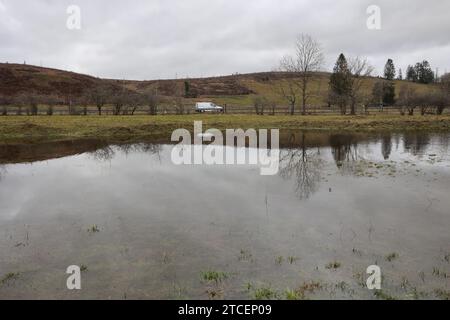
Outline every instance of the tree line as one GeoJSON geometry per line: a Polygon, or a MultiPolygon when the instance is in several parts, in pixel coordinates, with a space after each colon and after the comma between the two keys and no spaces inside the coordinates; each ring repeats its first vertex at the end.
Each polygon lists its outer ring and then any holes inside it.
{"type": "Polygon", "coordinates": [[[16,96],[12,97],[4,95],[0,95],[0,115],[8,115],[8,107],[14,107],[16,115],[38,115],[44,106],[46,115],[53,115],[57,106],[66,106],[68,114],[73,115],[87,115],[89,112],[89,107],[94,107],[98,115],[104,114],[104,110],[107,106],[111,107],[112,115],[134,115],[138,108],[146,108],[148,114],[155,115],[158,113],[158,108],[163,99],[157,92],[157,88],[152,88],[143,93],[132,91],[125,88],[101,84],[92,87],[84,91],[81,95],[73,96],[44,95],[33,91],[20,93],[16,96]]]}
{"type": "MultiPolygon", "coordinates": [[[[366,113],[369,106],[377,106],[381,109],[386,106],[397,106],[402,114],[414,115],[414,109],[419,108],[422,114],[431,113],[442,114],[445,108],[450,106],[450,73],[438,78],[432,70],[429,61],[418,62],[413,66],[408,66],[405,80],[401,68],[397,74],[393,59],[387,59],[384,70],[384,76],[374,83],[371,88],[367,88],[368,81],[363,81],[372,76],[374,69],[366,58],[354,57],[348,59],[342,52],[338,57],[329,80],[328,89],[328,106],[338,106],[342,115],[349,113],[352,115],[356,114],[357,106],[361,106],[366,113]],[[418,91],[416,87],[408,83],[435,84],[425,92],[418,91]],[[404,80],[397,95],[396,80],[404,80]]],[[[321,69],[323,62],[323,53],[320,44],[308,35],[300,35],[296,42],[294,55],[285,57],[280,61],[280,71],[295,73],[299,76],[287,79],[278,86],[278,92],[290,106],[290,114],[294,114],[297,104],[301,103],[301,113],[306,114],[309,101],[314,94],[311,84],[314,78],[321,69]]]]}

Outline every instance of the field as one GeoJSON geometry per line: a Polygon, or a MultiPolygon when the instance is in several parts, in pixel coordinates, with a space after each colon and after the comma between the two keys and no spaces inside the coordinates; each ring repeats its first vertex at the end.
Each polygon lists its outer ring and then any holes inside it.
{"type": "Polygon", "coordinates": [[[423,116],[411,116],[389,115],[380,114],[367,116],[271,116],[243,115],[177,115],[155,116],[27,116],[14,116],[0,117],[0,144],[19,142],[40,142],[76,139],[102,139],[110,141],[122,141],[144,139],[157,139],[168,141],[173,130],[180,128],[193,129],[193,121],[203,120],[203,129],[213,128],[222,129],[253,128],[257,129],[266,128],[305,130],[352,131],[400,131],[427,130],[431,131],[450,130],[450,115],[435,116],[431,115],[423,116]]]}

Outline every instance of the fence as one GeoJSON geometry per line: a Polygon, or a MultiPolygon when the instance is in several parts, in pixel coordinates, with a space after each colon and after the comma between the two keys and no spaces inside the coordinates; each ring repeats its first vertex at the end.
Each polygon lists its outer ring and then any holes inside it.
{"type": "MultiPolygon", "coordinates": [[[[54,106],[52,109],[52,115],[64,115],[75,114],[84,115],[84,111],[87,115],[97,115],[98,111],[96,107],[91,106],[87,107],[85,111],[83,107],[74,108],[69,112],[69,106],[54,106]]],[[[360,115],[367,114],[400,114],[399,108],[395,106],[383,107],[384,108],[370,106],[366,110],[359,106],[355,113],[360,115]]],[[[158,107],[157,115],[196,114],[194,107],[186,105],[183,110],[172,106],[162,106],[158,107]]],[[[311,106],[306,109],[306,114],[311,115],[340,115],[341,111],[338,107],[318,106],[311,106]]],[[[231,106],[229,105],[224,108],[224,113],[228,114],[255,115],[256,111],[254,107],[250,106],[231,106]]],[[[30,108],[24,107],[20,108],[15,106],[0,106],[0,115],[24,115],[31,114],[30,108]]],[[[274,109],[266,107],[263,111],[264,115],[290,115],[290,106],[278,106],[274,109]]],[[[138,107],[133,113],[133,115],[144,115],[149,114],[149,107],[138,107]]],[[[113,107],[108,105],[102,108],[102,115],[114,115],[113,107]]],[[[37,112],[40,115],[47,115],[49,107],[45,106],[39,106],[37,112]]],[[[294,114],[297,115],[303,114],[300,106],[296,106],[294,114]]],[[[131,109],[123,109],[121,114],[126,115],[132,115],[131,109]]],[[[450,108],[446,108],[443,113],[450,114],[450,108]]],[[[418,107],[415,113],[421,113],[418,107]]],[[[347,107],[347,115],[351,109],[347,107]]],[[[435,112],[434,108],[431,112],[435,112]]]]}

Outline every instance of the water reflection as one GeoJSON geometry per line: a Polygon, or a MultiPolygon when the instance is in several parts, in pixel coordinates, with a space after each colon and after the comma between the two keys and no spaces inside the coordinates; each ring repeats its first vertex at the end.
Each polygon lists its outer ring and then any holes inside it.
{"type": "Polygon", "coordinates": [[[286,179],[294,179],[295,183],[295,191],[300,198],[303,199],[309,198],[318,188],[321,176],[320,174],[322,165],[322,160],[320,156],[320,148],[308,149],[306,146],[306,133],[301,133],[301,148],[291,148],[284,150],[280,153],[280,167],[279,174],[286,179]]]}
{"type": "Polygon", "coordinates": [[[373,293],[359,285],[367,267],[377,261],[386,274],[383,290],[401,299],[413,292],[412,286],[405,289],[406,279],[431,299],[436,289],[449,291],[450,284],[440,275],[448,269],[448,253],[450,159],[448,153],[449,134],[336,134],[308,132],[283,133],[279,176],[261,176],[254,166],[175,166],[170,162],[171,145],[146,142],[110,145],[103,143],[88,145],[84,151],[75,142],[63,144],[60,150],[54,145],[6,148],[15,152],[5,156],[0,167],[0,277],[10,273],[19,273],[19,279],[9,286],[0,286],[0,296],[8,298],[119,299],[123,297],[142,299],[172,298],[183,288],[187,298],[204,299],[209,286],[200,280],[200,273],[210,270],[232,274],[218,289],[225,299],[254,298],[253,294],[241,289],[249,284],[264,287],[268,284],[281,294],[288,288],[297,288],[312,281],[322,283],[324,288],[316,292],[319,298],[373,298],[373,293]],[[85,265],[89,270],[83,274],[88,284],[80,292],[70,293],[61,289],[65,283],[65,268],[72,264],[85,265]],[[338,261],[342,266],[337,270],[330,270],[325,266],[338,261]],[[90,233],[91,226],[98,226],[99,232],[90,233]],[[395,252],[395,262],[387,260],[395,252]],[[49,161],[42,160],[64,157],[49,161]]]}
{"type": "MultiPolygon", "coordinates": [[[[280,167],[279,175],[286,180],[292,180],[295,185],[294,189],[299,198],[304,199],[308,198],[318,190],[322,176],[323,165],[329,161],[330,156],[340,173],[348,175],[361,175],[361,162],[368,161],[378,162],[392,160],[398,160],[406,154],[410,156],[409,161],[419,161],[427,152],[439,154],[447,160],[450,137],[448,133],[435,134],[423,132],[414,132],[402,134],[395,134],[387,133],[377,134],[349,133],[341,134],[305,131],[296,131],[294,132],[282,132],[281,137],[280,167]]],[[[0,164],[41,161],[43,160],[85,153],[92,159],[100,162],[111,161],[119,154],[127,156],[131,154],[139,153],[155,155],[160,163],[164,145],[150,142],[126,143],[110,145],[105,142],[89,140],[70,141],[32,145],[2,146],[0,150],[0,164]]],[[[7,173],[7,166],[3,164],[0,168],[0,181],[7,173]]]]}
{"type": "Polygon", "coordinates": [[[4,165],[0,165],[0,181],[1,181],[3,176],[6,175],[6,166],[4,165]]]}
{"type": "Polygon", "coordinates": [[[404,140],[404,147],[406,151],[411,153],[411,154],[416,156],[419,155],[423,155],[426,151],[426,150],[430,143],[430,135],[426,134],[418,133],[412,133],[414,134],[410,134],[404,135],[403,142],[404,140]]]}
{"type": "Polygon", "coordinates": [[[344,171],[350,171],[353,163],[358,160],[358,144],[354,137],[350,135],[330,135],[329,142],[332,150],[332,154],[336,164],[336,166],[344,171]]]}
{"type": "Polygon", "coordinates": [[[116,152],[120,152],[126,156],[132,153],[145,153],[153,155],[157,155],[160,160],[160,153],[162,149],[162,145],[149,143],[137,143],[135,144],[124,144],[112,146],[110,145],[104,147],[89,153],[92,159],[103,162],[106,161],[110,161],[116,156],[116,152]]]}
{"type": "Polygon", "coordinates": [[[381,140],[381,147],[382,153],[384,160],[388,160],[390,156],[392,149],[392,136],[386,134],[385,136],[384,134],[381,140]]]}

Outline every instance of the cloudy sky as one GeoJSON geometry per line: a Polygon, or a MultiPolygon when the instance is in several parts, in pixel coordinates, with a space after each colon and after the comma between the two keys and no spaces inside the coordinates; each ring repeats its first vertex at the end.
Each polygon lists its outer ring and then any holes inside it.
{"type": "Polygon", "coordinates": [[[450,71],[450,1],[446,0],[344,0],[340,1],[330,0],[163,0],[0,0],[0,62],[18,62],[64,69],[109,78],[144,79],[207,76],[274,70],[278,65],[281,57],[292,52],[296,36],[301,33],[308,33],[321,43],[326,57],[325,69],[331,69],[339,53],[343,52],[348,56],[366,56],[381,74],[386,58],[392,58],[397,66],[405,70],[407,65],[426,59],[442,73],[446,70],[450,71]],[[378,5],[381,10],[381,30],[369,30],[366,23],[369,16],[366,11],[369,5],[378,5]],[[66,12],[69,5],[77,5],[81,11],[81,29],[70,30],[67,26],[67,20],[72,16],[66,12]]]}

